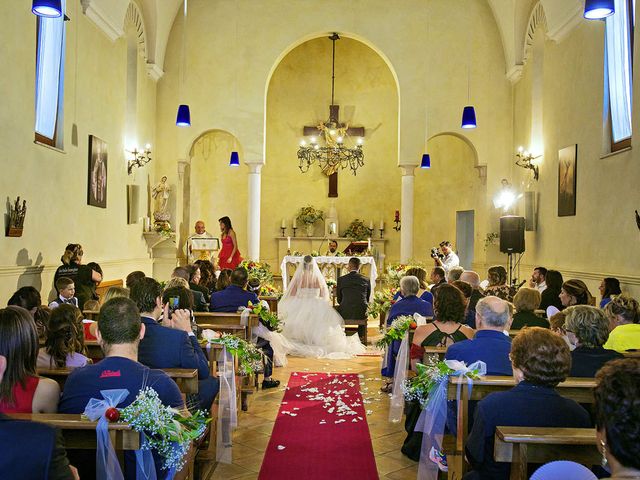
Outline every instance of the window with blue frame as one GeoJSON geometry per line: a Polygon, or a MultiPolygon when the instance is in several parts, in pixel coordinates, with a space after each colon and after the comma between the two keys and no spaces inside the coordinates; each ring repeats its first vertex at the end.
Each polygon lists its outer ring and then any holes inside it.
{"type": "MultiPolygon", "coordinates": [[[[63,102],[64,80],[65,44],[65,14],[56,18],[37,17],[36,83],[35,104],[35,140],[42,143],[63,149],[63,102]]],[[[66,1],[62,0],[63,13],[66,1]]]]}

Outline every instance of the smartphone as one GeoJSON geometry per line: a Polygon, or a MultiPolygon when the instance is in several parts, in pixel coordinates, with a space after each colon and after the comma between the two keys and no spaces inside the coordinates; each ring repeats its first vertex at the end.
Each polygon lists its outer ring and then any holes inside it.
{"type": "Polygon", "coordinates": [[[169,297],[169,303],[168,301],[169,307],[169,318],[171,318],[172,314],[175,310],[179,309],[179,297],[169,297]]]}

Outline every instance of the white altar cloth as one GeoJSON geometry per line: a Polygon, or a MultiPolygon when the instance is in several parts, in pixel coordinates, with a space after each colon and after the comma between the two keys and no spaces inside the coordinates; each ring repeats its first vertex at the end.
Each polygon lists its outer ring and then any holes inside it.
{"type": "MultiPolygon", "coordinates": [[[[280,268],[282,275],[283,291],[286,290],[289,279],[287,271],[287,264],[297,265],[303,262],[303,256],[294,256],[288,255],[283,258],[280,268]]],[[[369,276],[371,287],[370,301],[373,301],[374,292],[377,278],[377,269],[375,259],[370,256],[363,256],[358,257],[363,265],[370,265],[370,276],[369,276]]],[[[347,256],[338,257],[334,256],[319,256],[314,257],[319,267],[328,264],[339,266],[346,266],[348,263],[351,257],[347,256]]]]}

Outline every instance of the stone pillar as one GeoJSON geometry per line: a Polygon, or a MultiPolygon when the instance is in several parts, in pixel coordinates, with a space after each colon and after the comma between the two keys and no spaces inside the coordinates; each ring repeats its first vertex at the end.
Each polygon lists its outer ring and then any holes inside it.
{"type": "Polygon", "coordinates": [[[401,262],[408,262],[413,256],[413,228],[414,206],[414,174],[415,166],[401,166],[402,170],[401,210],[401,241],[400,252],[401,262]]]}
{"type": "Polygon", "coordinates": [[[184,159],[178,159],[177,164],[177,169],[178,179],[176,183],[175,202],[175,222],[172,226],[176,234],[175,238],[176,244],[176,257],[179,264],[185,264],[187,261],[184,255],[183,248],[186,238],[189,234],[190,212],[190,180],[188,170],[190,163],[184,159]]]}
{"type": "Polygon", "coordinates": [[[249,169],[248,178],[248,199],[247,230],[248,247],[247,258],[253,260],[259,260],[260,254],[260,229],[261,185],[261,172],[262,164],[246,164],[249,169]]]}

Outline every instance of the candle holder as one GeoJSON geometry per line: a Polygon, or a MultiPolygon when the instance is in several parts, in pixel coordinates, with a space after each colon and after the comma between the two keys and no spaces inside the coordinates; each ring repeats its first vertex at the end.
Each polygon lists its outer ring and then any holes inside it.
{"type": "Polygon", "coordinates": [[[372,228],[368,228],[369,236],[369,237],[373,237],[373,235],[374,229],[372,228]]]}
{"type": "Polygon", "coordinates": [[[293,233],[293,237],[296,237],[296,233],[297,227],[292,227],[293,233]]]}
{"type": "Polygon", "coordinates": [[[287,250],[287,255],[290,256],[291,255],[291,251],[289,247],[287,250]]]}
{"type": "Polygon", "coordinates": [[[395,226],[393,228],[394,230],[399,231],[401,230],[401,222],[399,218],[397,218],[394,220],[395,226]]]}
{"type": "Polygon", "coordinates": [[[381,228],[379,229],[380,233],[380,239],[383,239],[383,235],[385,230],[384,228],[381,228]]]}
{"type": "Polygon", "coordinates": [[[286,229],[286,227],[280,227],[281,231],[281,236],[284,237],[285,237],[286,229]]]}

